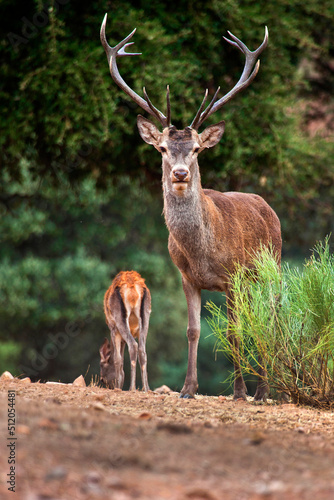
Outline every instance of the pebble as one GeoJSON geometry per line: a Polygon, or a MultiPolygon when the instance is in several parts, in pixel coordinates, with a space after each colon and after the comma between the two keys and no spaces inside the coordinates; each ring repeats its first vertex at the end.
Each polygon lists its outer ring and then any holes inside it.
{"type": "Polygon", "coordinates": [[[73,386],[82,387],[86,387],[86,383],[83,376],[81,374],[80,376],[76,378],[73,382],[73,386]]]}
{"type": "Polygon", "coordinates": [[[13,380],[14,378],[14,376],[8,371],[4,371],[6,372],[3,372],[0,378],[1,381],[6,381],[13,380]]]}
{"type": "Polygon", "coordinates": [[[59,480],[64,479],[67,475],[67,470],[62,466],[57,466],[49,470],[45,476],[45,480],[47,481],[54,480],[59,480]]]}
{"type": "Polygon", "coordinates": [[[169,394],[171,393],[171,389],[166,385],[163,385],[157,388],[153,391],[156,394],[169,394]]]}

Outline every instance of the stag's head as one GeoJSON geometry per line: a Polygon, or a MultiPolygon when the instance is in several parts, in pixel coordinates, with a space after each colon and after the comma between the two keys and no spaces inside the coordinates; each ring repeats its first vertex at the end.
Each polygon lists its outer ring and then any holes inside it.
{"type": "Polygon", "coordinates": [[[189,126],[182,130],[177,130],[175,126],[165,127],[161,133],[154,123],[139,115],[137,121],[139,131],[141,136],[145,142],[152,145],[161,153],[165,188],[178,196],[184,196],[193,186],[196,187],[199,180],[198,164],[197,159],[200,152],[207,148],[213,147],[219,141],[223,134],[225,123],[221,122],[215,125],[208,127],[200,134],[194,129],[189,126]]]}
{"type": "Polygon", "coordinates": [[[268,41],[268,31],[265,27],[265,36],[261,45],[254,51],[250,51],[244,43],[228,31],[232,40],[223,37],[227,42],[236,47],[245,55],[245,64],[241,77],[234,87],[225,95],[218,100],[219,86],[210,103],[205,107],[208,94],[208,89],[191,125],[182,130],[177,130],[171,123],[170,99],[168,85],[166,94],[167,106],[166,116],[154,106],[150,100],[144,86],[143,90],[144,98],[135,93],[125,82],[119,73],[117,65],[117,57],[134,56],[142,54],[125,52],[126,47],[134,43],[129,41],[137,30],[132,31],[126,38],[114,47],[110,47],[106,39],[105,29],[107,17],[107,13],[102,23],[100,36],[102,44],[106,52],[111,75],[118,86],[126,93],[143,109],[159,121],[162,127],[160,132],[154,123],[139,115],[137,122],[140,134],[145,142],[154,146],[162,154],[162,160],[164,180],[170,186],[170,191],[179,196],[185,195],[191,188],[199,177],[197,157],[200,152],[217,144],[223,135],[225,126],[223,121],[206,128],[202,133],[198,133],[198,129],[208,117],[223,106],[239,92],[248,86],[253,80],[258,72],[260,62],[257,58],[267,45],[268,41]]]}

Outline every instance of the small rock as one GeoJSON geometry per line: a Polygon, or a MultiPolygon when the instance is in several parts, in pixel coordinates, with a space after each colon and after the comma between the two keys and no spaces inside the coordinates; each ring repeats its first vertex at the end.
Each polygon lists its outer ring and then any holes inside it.
{"type": "Polygon", "coordinates": [[[143,420],[150,420],[152,418],[152,414],[148,412],[141,412],[143,413],[139,414],[137,418],[143,420]]]}
{"type": "Polygon", "coordinates": [[[105,397],[105,395],[103,394],[95,394],[94,397],[95,400],[98,401],[103,401],[105,397]]]}
{"type": "Polygon", "coordinates": [[[15,379],[14,378],[14,376],[8,371],[4,371],[6,372],[3,372],[0,378],[1,381],[6,381],[15,379]]]}
{"type": "Polygon", "coordinates": [[[57,466],[53,468],[45,475],[45,479],[46,481],[55,480],[59,480],[64,479],[67,475],[67,470],[62,466],[57,466]]]}
{"type": "Polygon", "coordinates": [[[86,384],[83,376],[81,374],[80,376],[76,378],[73,382],[73,386],[82,387],[86,387],[86,384]]]}
{"type": "Polygon", "coordinates": [[[267,497],[271,496],[270,497],[274,494],[278,493],[283,494],[281,493],[285,490],[285,486],[283,482],[279,480],[274,480],[267,483],[268,482],[259,482],[255,484],[255,490],[259,495],[267,497]]]}
{"type": "Polygon", "coordinates": [[[249,444],[254,445],[256,446],[261,444],[265,439],[265,435],[258,431],[256,431],[252,433],[252,434],[249,439],[244,440],[249,444]]]}
{"type": "Polygon", "coordinates": [[[47,418],[43,418],[39,420],[38,425],[41,428],[51,429],[54,430],[58,429],[58,424],[53,420],[47,418]]]}
{"type": "Polygon", "coordinates": [[[222,402],[228,401],[227,400],[226,396],[224,396],[220,395],[219,397],[218,395],[218,399],[221,403],[222,402]]]}
{"type": "Polygon", "coordinates": [[[162,385],[154,390],[153,392],[157,394],[170,394],[172,392],[170,388],[166,385],[162,385]]]}
{"type": "Polygon", "coordinates": [[[58,385],[65,386],[70,385],[72,384],[67,384],[59,382],[49,381],[48,382],[47,380],[46,385],[58,385]]]}
{"type": "Polygon", "coordinates": [[[100,402],[95,402],[91,404],[91,407],[96,410],[101,411],[105,411],[106,409],[106,407],[100,402]]]}
{"type": "Polygon", "coordinates": [[[190,499],[199,500],[199,499],[204,500],[215,500],[218,498],[206,489],[199,488],[195,488],[190,490],[186,493],[186,497],[190,499]]]}
{"type": "Polygon", "coordinates": [[[26,425],[21,424],[16,427],[16,433],[18,434],[25,435],[29,435],[30,433],[30,428],[26,425]]]}
{"type": "Polygon", "coordinates": [[[22,379],[19,379],[20,383],[27,384],[31,384],[31,379],[28,377],[26,377],[22,379]]]}

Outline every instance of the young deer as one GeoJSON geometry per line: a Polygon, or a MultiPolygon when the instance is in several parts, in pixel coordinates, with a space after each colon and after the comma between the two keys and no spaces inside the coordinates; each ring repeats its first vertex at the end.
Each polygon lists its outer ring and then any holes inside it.
{"type": "Polygon", "coordinates": [[[104,310],[107,324],[110,330],[111,342],[106,339],[100,348],[100,378],[111,388],[123,388],[124,380],[124,373],[123,368],[125,343],[128,347],[131,364],[131,375],[130,390],[136,390],[136,375],[137,353],[139,357],[139,361],[143,388],[144,392],[149,390],[147,370],[146,340],[151,310],[151,294],[143,278],[136,271],[127,271],[118,273],[104,296],[104,310]],[[138,338],[138,345],[134,339],[138,338]]]}
{"type": "MultiPolygon", "coordinates": [[[[217,144],[223,135],[225,125],[223,121],[208,127],[201,133],[197,131],[206,118],[218,110],[235,95],[250,84],[257,74],[259,67],[258,56],[267,45],[268,32],[266,27],[263,43],[253,53],[240,40],[230,33],[231,40],[223,38],[244,53],[246,59],[244,69],[238,82],[226,95],[217,101],[218,88],[209,105],[204,109],[208,91],[206,91],[203,101],[191,125],[182,130],[178,130],[171,125],[170,112],[169,87],[167,87],[167,111],[166,116],[153,106],[144,88],[144,99],[134,92],[125,82],[119,74],[116,57],[140,55],[125,52],[134,31],[115,47],[110,47],[107,42],[105,33],[106,15],[101,26],[101,42],[106,52],[112,78],[137,104],[159,121],[163,128],[162,132],[151,122],[139,115],[137,121],[140,134],[144,141],[154,146],[162,155],[164,214],[169,233],[168,246],[171,258],[181,272],[183,285],[188,307],[188,368],[184,385],[181,391],[181,397],[187,398],[194,397],[198,387],[197,374],[197,353],[200,331],[201,289],[225,292],[227,299],[227,311],[230,322],[233,321],[233,297],[231,291],[231,276],[238,264],[251,269],[254,254],[260,249],[261,245],[272,246],[280,264],[281,248],[281,238],[280,223],[276,214],[260,196],[235,192],[222,193],[209,189],[202,189],[197,157],[200,152],[217,144]]],[[[234,398],[246,398],[246,388],[241,372],[239,362],[235,362],[234,398]]],[[[269,391],[267,383],[262,380],[265,375],[264,366],[259,369],[260,376],[255,396],[255,400],[265,400],[269,391]]],[[[229,333],[230,341],[236,344],[236,339],[229,333]]]]}

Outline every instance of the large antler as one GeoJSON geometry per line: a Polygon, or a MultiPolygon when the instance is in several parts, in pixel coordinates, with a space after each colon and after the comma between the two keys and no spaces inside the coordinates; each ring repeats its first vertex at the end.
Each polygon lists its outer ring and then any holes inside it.
{"type": "Polygon", "coordinates": [[[139,53],[129,53],[125,52],[126,47],[131,46],[133,42],[128,43],[137,29],[135,29],[123,40],[114,47],[111,47],[108,43],[106,37],[105,30],[107,19],[107,15],[106,13],[101,26],[100,36],[101,42],[105,50],[107,57],[111,75],[116,84],[142,108],[147,112],[155,117],[161,123],[164,128],[170,126],[170,107],[169,88],[167,85],[167,116],[154,107],[147,95],[145,88],[143,88],[145,99],[141,97],[128,86],[119,73],[117,65],[117,57],[142,55],[139,53]]]}
{"type": "Polygon", "coordinates": [[[268,30],[265,26],[265,35],[262,44],[254,51],[250,51],[244,43],[231,33],[228,31],[229,35],[233,40],[223,37],[227,42],[236,47],[244,53],[246,58],[244,68],[241,77],[235,86],[224,96],[216,102],[218,92],[220,89],[219,86],[207,108],[203,112],[208,93],[207,89],[201,105],[190,127],[197,130],[204,121],[207,118],[218,110],[238,93],[249,85],[255,77],[259,69],[260,62],[257,58],[267,45],[268,41],[268,30]]]}

